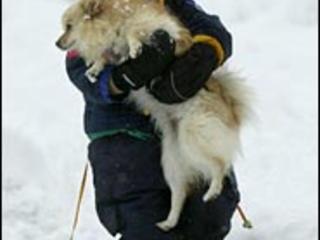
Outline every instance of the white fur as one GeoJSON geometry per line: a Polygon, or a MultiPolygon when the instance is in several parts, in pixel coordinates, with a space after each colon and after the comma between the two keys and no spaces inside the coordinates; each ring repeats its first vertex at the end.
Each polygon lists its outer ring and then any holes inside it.
{"type": "MultiPolygon", "coordinates": [[[[203,198],[204,202],[214,198],[221,192],[223,179],[228,172],[236,153],[240,148],[240,141],[239,137],[240,129],[239,125],[232,127],[228,126],[217,112],[207,110],[215,103],[214,96],[216,94],[202,89],[196,96],[184,103],[172,105],[161,104],[146,92],[144,88],[132,93],[130,97],[140,108],[149,110],[157,125],[163,134],[162,166],[164,171],[165,178],[172,192],[171,209],[169,214],[166,220],[157,224],[160,228],[167,231],[174,227],[177,223],[184,203],[186,199],[190,185],[195,185],[199,178],[203,179],[208,182],[210,186],[203,198]],[[171,122],[176,120],[176,124],[171,122]]],[[[246,87],[241,79],[227,71],[220,71],[215,77],[214,81],[219,82],[224,90],[234,99],[235,103],[239,105],[237,109],[237,113],[242,124],[249,111],[248,102],[248,92],[246,87]]],[[[233,111],[227,107],[224,111],[233,111]]]]}

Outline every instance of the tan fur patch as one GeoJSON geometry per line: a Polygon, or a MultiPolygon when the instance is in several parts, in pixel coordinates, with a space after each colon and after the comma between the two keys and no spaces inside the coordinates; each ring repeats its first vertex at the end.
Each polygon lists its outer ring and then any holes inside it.
{"type": "Polygon", "coordinates": [[[209,111],[213,111],[217,113],[217,117],[218,115],[228,126],[233,127],[239,127],[239,120],[234,107],[234,101],[232,98],[225,90],[221,85],[219,81],[218,81],[213,77],[212,77],[207,81],[206,85],[206,89],[210,92],[213,93],[211,97],[215,99],[213,104],[211,106],[209,111]]]}

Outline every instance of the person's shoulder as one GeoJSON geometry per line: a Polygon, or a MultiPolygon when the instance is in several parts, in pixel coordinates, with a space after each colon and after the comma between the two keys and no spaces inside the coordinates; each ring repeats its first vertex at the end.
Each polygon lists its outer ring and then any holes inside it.
{"type": "Polygon", "coordinates": [[[202,8],[195,2],[197,1],[191,0],[165,0],[164,2],[170,6],[170,5],[178,7],[187,7],[185,6],[197,8],[198,10],[202,10],[202,8]]]}
{"type": "Polygon", "coordinates": [[[189,6],[191,6],[197,9],[197,10],[204,11],[202,7],[193,0],[184,0],[184,3],[189,6]]]}

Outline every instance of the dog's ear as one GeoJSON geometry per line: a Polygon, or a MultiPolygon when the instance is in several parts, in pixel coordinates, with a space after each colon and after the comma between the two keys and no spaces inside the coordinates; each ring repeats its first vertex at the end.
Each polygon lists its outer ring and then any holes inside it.
{"type": "Polygon", "coordinates": [[[100,14],[102,12],[103,8],[103,1],[105,0],[89,0],[85,1],[83,6],[85,14],[90,17],[92,18],[93,17],[100,14]]]}

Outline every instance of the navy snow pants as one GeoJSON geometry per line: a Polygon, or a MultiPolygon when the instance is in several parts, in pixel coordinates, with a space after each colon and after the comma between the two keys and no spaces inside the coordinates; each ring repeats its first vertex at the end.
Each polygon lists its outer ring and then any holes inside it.
{"type": "Polygon", "coordinates": [[[225,178],[224,187],[221,195],[213,201],[205,203],[201,200],[206,188],[199,190],[188,199],[186,203],[178,225],[175,229],[167,233],[160,230],[155,226],[156,223],[165,219],[169,211],[170,205],[170,192],[165,182],[160,164],[161,150],[161,141],[156,137],[143,141],[124,134],[116,135],[95,140],[89,144],[89,158],[93,172],[95,192],[96,207],[99,218],[106,229],[113,235],[120,233],[122,236],[121,240],[222,240],[229,233],[231,226],[231,219],[239,199],[239,194],[234,173],[225,178]]]}

